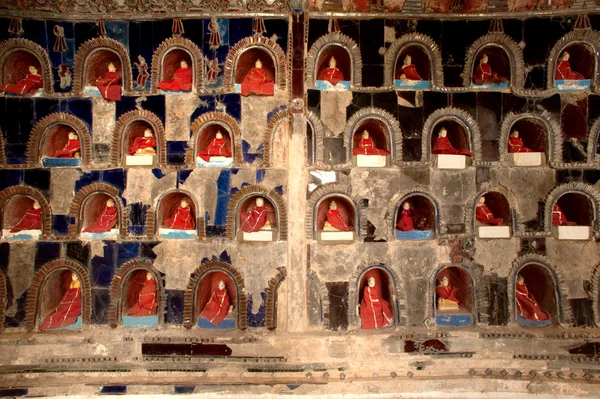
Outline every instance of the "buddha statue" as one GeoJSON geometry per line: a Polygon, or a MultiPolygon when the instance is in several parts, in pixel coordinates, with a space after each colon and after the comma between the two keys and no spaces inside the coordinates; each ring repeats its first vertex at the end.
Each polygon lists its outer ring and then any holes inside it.
{"type": "Polygon", "coordinates": [[[451,285],[450,281],[448,276],[443,276],[436,287],[435,291],[438,296],[437,303],[437,309],[441,311],[442,310],[456,310],[462,307],[463,303],[456,296],[457,291],[458,293],[458,288],[451,285]]]}
{"type": "Polygon", "coordinates": [[[490,85],[504,83],[508,82],[507,78],[500,76],[495,72],[493,71],[491,67],[488,63],[488,54],[483,54],[480,59],[479,65],[477,65],[473,74],[473,81],[478,84],[485,84],[490,85]]]}
{"type": "Polygon", "coordinates": [[[407,201],[402,204],[402,208],[400,218],[396,226],[397,229],[403,231],[410,231],[414,230],[414,213],[411,207],[411,203],[407,201]]]}
{"type": "Polygon", "coordinates": [[[418,73],[416,67],[412,62],[412,57],[407,54],[403,61],[402,69],[402,73],[400,77],[401,80],[423,80],[418,73]]]}
{"type": "Polygon", "coordinates": [[[75,156],[80,153],[80,141],[78,135],[74,132],[68,132],[68,140],[63,149],[55,151],[52,157],[57,158],[78,158],[81,156],[75,156]]]}
{"type": "Polygon", "coordinates": [[[318,73],[317,79],[327,81],[335,87],[339,82],[344,80],[344,77],[341,71],[337,67],[337,63],[336,59],[332,56],[329,61],[327,69],[326,67],[318,73]]]}
{"type": "Polygon", "coordinates": [[[485,196],[481,196],[478,201],[476,208],[476,221],[486,224],[500,226],[504,223],[502,218],[496,218],[485,203],[485,196]]]}
{"type": "Polygon", "coordinates": [[[116,226],[119,218],[118,212],[118,208],[115,203],[113,199],[109,198],[106,202],[106,206],[98,218],[91,224],[87,227],[83,229],[83,233],[104,233],[108,232],[116,226]]]}
{"type": "Polygon", "coordinates": [[[515,129],[510,133],[510,137],[508,143],[508,153],[523,153],[534,152],[525,146],[522,140],[519,136],[519,132],[515,129]]]}
{"type": "Polygon", "coordinates": [[[108,72],[102,77],[96,79],[96,85],[102,96],[106,100],[121,101],[121,77],[117,70],[115,65],[112,62],[107,65],[108,72]]]}
{"type": "Polygon", "coordinates": [[[190,208],[187,198],[182,198],[180,204],[177,209],[172,216],[168,218],[163,221],[163,228],[182,230],[193,230],[196,228],[195,219],[191,207],[190,208]]]}
{"type": "Polygon", "coordinates": [[[156,141],[153,134],[152,130],[148,128],[147,130],[146,128],[142,137],[136,137],[134,141],[129,150],[130,155],[156,155],[156,141]]]}
{"type": "Polygon", "coordinates": [[[432,154],[464,155],[473,156],[473,153],[465,149],[458,149],[454,148],[447,136],[447,129],[442,126],[438,132],[438,136],[433,138],[433,145],[432,154]]]}
{"type": "Polygon", "coordinates": [[[565,50],[560,57],[559,61],[557,64],[555,74],[555,80],[581,80],[586,78],[578,72],[572,71],[569,60],[570,54],[565,50]]]}
{"type": "Polygon", "coordinates": [[[348,225],[347,221],[345,221],[340,212],[337,208],[337,203],[333,199],[329,204],[329,209],[326,214],[323,229],[323,231],[352,231],[353,227],[348,225]]]}
{"type": "Polygon", "coordinates": [[[32,207],[29,209],[27,209],[25,214],[15,226],[13,226],[10,230],[11,233],[15,233],[26,230],[38,230],[42,228],[42,220],[43,212],[40,205],[37,201],[33,201],[32,207]]]}
{"type": "Polygon", "coordinates": [[[0,93],[6,93],[17,94],[22,95],[31,93],[43,87],[43,79],[38,73],[37,67],[30,65],[28,69],[29,73],[24,78],[13,84],[0,84],[0,93]]]}
{"type": "MultiPolygon", "coordinates": [[[[82,311],[81,288],[81,283],[76,273],[71,272],[71,282],[67,291],[62,297],[56,308],[46,316],[44,318],[40,326],[41,331],[70,326],[76,322],[82,311]]],[[[59,287],[51,287],[55,289],[59,287]]]]}
{"type": "Polygon", "coordinates": [[[559,226],[573,226],[577,224],[574,222],[568,221],[568,220],[562,210],[556,202],[553,206],[552,215],[552,225],[559,226]]]}
{"type": "Polygon", "coordinates": [[[274,95],[274,82],[268,79],[262,63],[259,58],[257,59],[254,67],[250,69],[244,78],[241,84],[241,95],[248,96],[249,94],[264,95],[274,95]]]}
{"type": "Polygon", "coordinates": [[[189,69],[188,64],[185,60],[180,60],[180,67],[173,74],[172,79],[168,80],[164,80],[160,81],[157,88],[166,91],[190,91],[192,87],[193,78],[191,69],[189,69]]]}
{"type": "Polygon", "coordinates": [[[211,297],[200,314],[201,316],[214,325],[218,327],[226,317],[233,309],[233,305],[230,304],[230,299],[227,291],[225,282],[221,279],[215,288],[212,289],[211,297]]]}
{"type": "Polygon", "coordinates": [[[255,206],[253,210],[249,212],[240,212],[240,220],[241,230],[248,233],[252,232],[256,232],[260,230],[270,230],[271,226],[268,220],[268,215],[269,211],[264,205],[264,199],[261,197],[257,197],[255,201],[255,206]]]}
{"type": "Polygon", "coordinates": [[[353,149],[353,155],[381,155],[383,156],[391,154],[389,152],[381,149],[377,149],[375,142],[370,137],[370,133],[366,130],[364,130],[361,135],[361,138],[358,144],[358,146],[353,149]]]}
{"type": "Polygon", "coordinates": [[[152,316],[157,314],[157,283],[152,273],[147,271],[144,282],[131,281],[133,282],[129,289],[132,290],[139,290],[136,303],[131,307],[127,313],[127,316],[134,317],[152,316]]]}
{"type": "Polygon", "coordinates": [[[217,131],[215,137],[207,147],[199,152],[198,156],[206,162],[210,162],[210,157],[213,156],[231,157],[232,155],[231,151],[228,144],[225,140],[221,131],[217,131]]]}
{"type": "Polygon", "coordinates": [[[529,291],[525,283],[524,277],[518,274],[516,288],[516,300],[517,314],[525,319],[533,321],[538,321],[551,320],[551,316],[542,309],[533,295],[529,291]]]}
{"type": "Polygon", "coordinates": [[[360,317],[362,329],[377,329],[385,327],[391,324],[393,319],[393,312],[389,303],[383,297],[381,293],[381,287],[376,287],[376,279],[373,277],[369,277],[366,285],[363,290],[363,296],[359,306],[357,304],[357,312],[360,317]]]}

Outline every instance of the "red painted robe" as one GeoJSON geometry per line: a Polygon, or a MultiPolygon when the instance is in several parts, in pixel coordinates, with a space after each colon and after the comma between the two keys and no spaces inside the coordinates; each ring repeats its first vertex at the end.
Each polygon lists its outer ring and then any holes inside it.
{"type": "Polygon", "coordinates": [[[45,331],[43,330],[54,329],[64,327],[74,324],[81,313],[81,288],[70,288],[63,296],[58,306],[47,316],[43,320],[40,326],[40,330],[45,331]]]}
{"type": "Polygon", "coordinates": [[[503,223],[503,218],[495,218],[493,214],[485,204],[476,206],[476,220],[483,223],[488,224],[499,226],[503,223]]]}
{"type": "Polygon", "coordinates": [[[547,313],[541,308],[532,294],[528,290],[525,284],[517,284],[516,287],[517,313],[524,318],[535,321],[546,320],[551,320],[551,316],[547,313]]]}
{"type": "Polygon", "coordinates": [[[581,74],[571,70],[571,67],[569,61],[560,61],[557,65],[555,73],[555,80],[577,80],[586,79],[581,74]]]}
{"type": "Polygon", "coordinates": [[[473,81],[478,84],[482,84],[489,83],[494,84],[508,82],[508,79],[497,75],[497,73],[493,72],[489,64],[479,64],[475,69],[473,76],[473,81]]]}
{"type": "Polygon", "coordinates": [[[117,224],[118,218],[118,210],[116,205],[114,206],[106,206],[101,214],[96,221],[83,230],[83,232],[88,233],[105,233],[110,231],[117,224]]]}
{"type": "Polygon", "coordinates": [[[387,155],[391,154],[388,151],[377,149],[375,144],[371,138],[361,138],[358,147],[353,149],[353,155],[387,155]]]}
{"type": "Polygon", "coordinates": [[[6,92],[14,94],[27,94],[39,89],[42,88],[43,82],[43,78],[39,75],[27,74],[26,77],[15,84],[0,84],[0,92],[6,92]]]}
{"type": "Polygon", "coordinates": [[[344,80],[344,76],[338,68],[333,68],[329,67],[320,71],[317,77],[318,80],[324,80],[329,82],[334,86],[338,84],[339,82],[344,80]]]}
{"type": "Polygon", "coordinates": [[[156,292],[157,284],[155,280],[145,280],[139,293],[137,303],[127,312],[127,316],[138,317],[156,315],[157,313],[157,299],[156,292]]]}
{"type": "Polygon", "coordinates": [[[257,232],[266,224],[268,211],[266,207],[262,206],[257,206],[250,212],[242,212],[240,217],[241,221],[241,227],[242,231],[247,232],[257,232]]]}
{"type": "Polygon", "coordinates": [[[406,79],[411,80],[423,80],[418,73],[415,65],[414,64],[410,64],[408,65],[403,65],[402,67],[402,71],[405,76],[406,79]]]}
{"type": "Polygon", "coordinates": [[[133,144],[129,150],[130,155],[134,155],[138,149],[155,148],[156,146],[156,141],[154,137],[136,137],[133,144]]]}
{"type": "Polygon", "coordinates": [[[192,213],[191,207],[184,208],[179,206],[173,216],[169,218],[164,221],[164,227],[171,229],[187,230],[191,230],[195,229],[195,222],[194,217],[192,213]]]}
{"type": "Polygon", "coordinates": [[[361,329],[376,329],[384,327],[389,324],[390,320],[392,320],[393,314],[392,309],[389,303],[379,295],[377,288],[366,286],[363,292],[363,298],[360,305],[361,329]]]}
{"type": "Polygon", "coordinates": [[[532,152],[532,150],[526,147],[523,142],[521,138],[517,137],[510,137],[508,143],[508,149],[509,153],[525,153],[532,152]]]}
{"type": "Polygon", "coordinates": [[[227,315],[229,311],[230,303],[229,297],[226,288],[222,290],[217,287],[212,293],[211,297],[200,315],[201,316],[216,326],[220,325],[227,315]]]}
{"type": "Polygon", "coordinates": [[[558,226],[563,226],[576,225],[576,223],[568,221],[565,215],[561,209],[557,204],[554,204],[552,212],[552,224],[558,226]]]}
{"type": "Polygon", "coordinates": [[[434,145],[432,150],[432,154],[439,154],[460,155],[464,155],[473,156],[473,153],[465,149],[455,149],[452,145],[447,137],[434,137],[433,141],[434,145]]]}
{"type": "Polygon", "coordinates": [[[255,67],[250,70],[246,75],[243,80],[241,84],[241,95],[247,96],[251,93],[261,95],[274,95],[274,82],[267,79],[264,69],[255,67]]]}
{"type": "Polygon", "coordinates": [[[456,297],[456,293],[458,290],[458,288],[454,288],[449,285],[447,286],[440,285],[435,288],[437,295],[438,295],[442,298],[456,303],[460,306],[463,306],[463,303],[456,297]]]}
{"type": "Polygon", "coordinates": [[[42,208],[36,209],[32,208],[27,210],[25,214],[21,219],[15,226],[11,228],[10,232],[13,233],[19,232],[25,230],[38,229],[42,228],[42,208]]]}
{"type": "Polygon", "coordinates": [[[230,157],[233,155],[226,144],[225,139],[214,138],[205,150],[199,152],[198,156],[207,162],[209,161],[211,156],[219,156],[230,157]]]}
{"type": "Polygon", "coordinates": [[[397,229],[403,231],[410,231],[414,230],[414,228],[413,213],[411,209],[402,209],[401,213],[401,217],[396,226],[397,229]]]}
{"type": "Polygon", "coordinates": [[[352,231],[353,227],[349,226],[346,222],[341,216],[340,211],[336,209],[328,209],[326,216],[326,221],[330,224],[337,229],[341,231],[352,231]]]}
{"type": "Polygon", "coordinates": [[[80,143],[79,139],[74,139],[72,140],[68,140],[67,144],[64,146],[62,150],[55,151],[53,155],[54,158],[74,158],[75,153],[80,152],[80,143]]]}
{"type": "Polygon", "coordinates": [[[115,71],[116,72],[109,72],[104,75],[104,77],[96,79],[96,85],[100,92],[103,98],[107,100],[120,101],[121,99],[121,77],[119,73],[115,71]]]}
{"type": "Polygon", "coordinates": [[[173,75],[172,80],[164,80],[159,83],[158,88],[165,91],[190,91],[192,87],[192,72],[190,68],[178,68],[173,75]]]}

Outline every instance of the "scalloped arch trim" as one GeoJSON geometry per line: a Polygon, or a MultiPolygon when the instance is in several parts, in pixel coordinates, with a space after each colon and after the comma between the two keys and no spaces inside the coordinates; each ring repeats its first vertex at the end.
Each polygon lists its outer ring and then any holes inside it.
{"type": "Polygon", "coordinates": [[[111,158],[112,167],[118,167],[122,165],[122,160],[124,152],[124,147],[128,141],[129,136],[127,131],[131,124],[137,121],[142,121],[147,123],[151,126],[157,142],[157,151],[158,159],[157,166],[167,166],[167,145],[165,129],[160,119],[153,113],[149,111],[140,109],[131,111],[124,114],[116,121],[113,132],[111,158]]]}
{"type": "Polygon", "coordinates": [[[424,49],[428,56],[431,68],[431,76],[432,86],[440,88],[444,86],[444,78],[441,53],[437,44],[431,37],[420,33],[413,33],[404,35],[394,41],[386,51],[384,61],[384,86],[394,86],[394,76],[399,55],[404,48],[411,46],[418,46],[424,49]]]}
{"type": "Polygon", "coordinates": [[[308,52],[305,59],[306,77],[308,87],[314,88],[316,79],[318,72],[316,70],[319,59],[323,50],[330,46],[338,46],[346,50],[350,57],[352,66],[351,69],[351,81],[353,87],[362,87],[362,58],[359,46],[355,41],[348,36],[340,32],[331,32],[317,39],[308,52]]]}
{"type": "Polygon", "coordinates": [[[151,88],[152,92],[158,92],[158,85],[162,77],[163,62],[165,57],[171,50],[178,49],[186,51],[191,57],[194,65],[193,72],[193,80],[195,89],[198,93],[202,92],[204,71],[204,57],[201,50],[195,43],[188,39],[180,37],[171,37],[164,40],[158,47],[153,54],[152,59],[151,88]]]}
{"type": "Polygon", "coordinates": [[[18,51],[25,51],[35,56],[39,61],[41,68],[41,73],[43,81],[43,87],[45,94],[50,95],[54,93],[54,81],[51,63],[47,53],[42,47],[30,40],[22,38],[11,38],[0,43],[0,82],[4,83],[4,66],[10,55],[18,51]]]}

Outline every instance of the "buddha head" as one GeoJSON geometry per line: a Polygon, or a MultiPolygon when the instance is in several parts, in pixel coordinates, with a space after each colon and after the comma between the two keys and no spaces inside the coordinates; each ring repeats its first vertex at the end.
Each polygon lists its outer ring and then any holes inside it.
{"type": "Polygon", "coordinates": [[[40,204],[38,203],[40,202],[34,201],[32,206],[34,207],[32,208],[36,210],[41,208],[40,204]]]}
{"type": "Polygon", "coordinates": [[[78,135],[74,132],[69,132],[68,135],[68,139],[71,140],[78,140],[78,135]]]}
{"type": "Polygon", "coordinates": [[[115,63],[110,62],[108,65],[108,71],[111,72],[116,72],[117,69],[116,68],[114,64],[115,63]]]}
{"type": "Polygon", "coordinates": [[[72,272],[71,275],[72,281],[77,282],[75,281],[79,281],[79,279],[77,275],[77,274],[72,272]]]}
{"type": "Polygon", "coordinates": [[[188,67],[188,65],[186,61],[185,60],[181,60],[180,63],[180,68],[182,68],[187,69],[188,67]]]}
{"type": "Polygon", "coordinates": [[[369,277],[367,281],[367,285],[371,288],[375,287],[376,283],[376,282],[374,277],[369,277]]]}
{"type": "Polygon", "coordinates": [[[568,61],[570,57],[570,54],[566,51],[564,51],[561,56],[560,59],[563,61],[568,61]]]}
{"type": "Polygon", "coordinates": [[[146,60],[145,59],[142,55],[138,55],[138,60],[141,65],[142,65],[146,64],[146,60]]]}
{"type": "Polygon", "coordinates": [[[144,137],[149,138],[149,137],[153,137],[153,133],[151,129],[150,130],[149,128],[144,131],[144,137]]]}
{"type": "Polygon", "coordinates": [[[407,54],[405,57],[403,62],[405,66],[408,65],[412,64],[412,58],[411,56],[407,54]]]}
{"type": "Polygon", "coordinates": [[[518,275],[517,278],[517,284],[521,285],[525,283],[524,277],[522,275],[518,275]]]}
{"type": "Polygon", "coordinates": [[[450,282],[448,277],[447,276],[443,276],[440,281],[441,285],[445,287],[449,286],[450,282]]]}
{"type": "Polygon", "coordinates": [[[77,159],[81,158],[81,153],[79,152],[75,152],[74,154],[74,158],[78,158],[77,159]]]}
{"type": "Polygon", "coordinates": [[[106,202],[106,207],[114,207],[115,205],[115,204],[114,200],[109,198],[106,202]]]}
{"type": "Polygon", "coordinates": [[[484,205],[485,201],[485,196],[481,196],[478,200],[478,206],[484,205]]]}
{"type": "Polygon", "coordinates": [[[329,68],[336,68],[337,64],[337,63],[336,59],[332,56],[329,61],[329,68]]]}
{"type": "Polygon", "coordinates": [[[444,127],[442,127],[438,132],[438,137],[445,138],[447,135],[447,129],[444,127]]]}
{"type": "Polygon", "coordinates": [[[488,62],[488,56],[487,54],[483,54],[480,59],[480,64],[487,64],[488,62]]]}
{"type": "Polygon", "coordinates": [[[513,138],[518,138],[519,136],[519,132],[517,130],[513,130],[510,134],[510,137],[513,138]]]}
{"type": "Polygon", "coordinates": [[[219,131],[218,131],[215,136],[217,139],[221,139],[223,138],[223,134],[219,131]]]}
{"type": "Polygon", "coordinates": [[[263,66],[261,61],[259,60],[261,59],[257,59],[255,63],[255,68],[262,69],[262,65],[263,66]]]}
{"type": "Polygon", "coordinates": [[[366,130],[365,129],[362,133],[362,138],[364,139],[368,139],[370,135],[368,131],[366,130]]]}
{"type": "Polygon", "coordinates": [[[154,280],[154,277],[152,273],[151,272],[147,272],[146,275],[146,280],[154,280]]]}
{"type": "Polygon", "coordinates": [[[406,210],[409,210],[411,208],[411,204],[407,201],[403,203],[402,208],[406,210]]]}
{"type": "Polygon", "coordinates": [[[30,65],[28,69],[30,74],[35,75],[39,74],[38,73],[38,69],[35,66],[31,65],[30,65]]]}
{"type": "Polygon", "coordinates": [[[264,205],[264,199],[261,197],[257,197],[255,201],[256,206],[261,207],[265,206],[264,205]]]}
{"type": "Polygon", "coordinates": [[[189,204],[187,200],[187,198],[186,200],[185,198],[180,201],[180,207],[183,208],[188,208],[189,204]]]}
{"type": "Polygon", "coordinates": [[[337,205],[335,201],[333,199],[329,204],[329,209],[331,210],[335,210],[337,209],[337,205]]]}
{"type": "Polygon", "coordinates": [[[219,290],[224,290],[226,286],[224,281],[222,280],[221,279],[218,283],[218,286],[219,290]]]}

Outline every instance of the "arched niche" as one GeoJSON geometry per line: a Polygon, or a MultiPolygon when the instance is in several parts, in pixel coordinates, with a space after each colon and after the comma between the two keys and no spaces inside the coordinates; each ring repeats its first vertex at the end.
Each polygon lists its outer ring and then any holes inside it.
{"type": "Polygon", "coordinates": [[[324,132],[325,128],[319,117],[311,111],[308,111],[306,115],[307,125],[307,136],[306,143],[307,163],[308,165],[319,164],[324,164],[324,143],[323,141],[325,133],[324,132]]]}
{"type": "Polygon", "coordinates": [[[125,166],[159,166],[166,165],[167,161],[166,138],[164,127],[160,119],[153,113],[146,110],[135,110],[124,114],[118,119],[115,125],[112,142],[111,162],[114,167],[125,166]],[[136,139],[143,137],[146,129],[150,129],[156,142],[154,155],[149,154],[146,150],[143,154],[130,154],[136,139]]]}
{"type": "Polygon", "coordinates": [[[384,62],[384,86],[391,86],[395,84],[397,88],[408,88],[413,90],[424,89],[429,89],[432,85],[435,87],[443,87],[443,73],[440,50],[434,40],[428,36],[418,33],[415,33],[402,36],[394,41],[386,52],[384,62]],[[399,79],[403,72],[402,67],[406,55],[410,55],[412,59],[412,63],[415,67],[422,80],[393,82],[399,79]]]}
{"type": "Polygon", "coordinates": [[[90,165],[92,161],[92,151],[91,136],[87,125],[81,120],[73,115],[61,112],[51,114],[38,121],[34,126],[30,134],[27,149],[27,164],[31,167],[37,167],[41,165],[53,167],[75,167],[81,164],[90,165]],[[75,133],[79,141],[80,149],[79,154],[80,158],[72,157],[58,157],[56,151],[67,150],[68,136],[70,132],[75,133]]]}
{"type": "Polygon", "coordinates": [[[217,329],[236,329],[245,330],[247,326],[247,299],[244,289],[245,285],[242,275],[232,265],[217,261],[207,261],[197,268],[191,276],[185,292],[184,303],[184,324],[188,329],[197,324],[200,328],[217,329]],[[217,326],[202,315],[213,293],[218,286],[218,281],[224,281],[230,304],[233,308],[217,326]]]}
{"type": "Polygon", "coordinates": [[[267,328],[272,330],[277,327],[278,303],[279,288],[285,279],[287,273],[285,267],[278,268],[278,273],[274,277],[269,280],[268,285],[266,292],[266,311],[265,313],[266,317],[265,324],[267,328]]]}
{"type": "Polygon", "coordinates": [[[333,55],[337,61],[337,68],[341,71],[344,76],[344,81],[350,81],[352,87],[360,87],[362,84],[362,58],[358,44],[348,36],[340,32],[331,32],[317,39],[308,52],[306,56],[306,77],[308,88],[314,88],[320,71],[328,67],[329,60],[333,55]]]}
{"type": "Polygon", "coordinates": [[[204,66],[203,61],[204,57],[201,51],[195,43],[188,39],[179,37],[171,37],[163,41],[155,51],[152,58],[152,66],[151,85],[153,93],[157,91],[159,83],[164,80],[171,80],[175,71],[180,67],[180,61],[185,60],[192,71],[192,90],[198,92],[202,92],[204,66]]]}
{"type": "Polygon", "coordinates": [[[432,281],[433,289],[431,293],[433,297],[433,302],[436,326],[460,327],[473,325],[477,320],[478,311],[475,296],[475,284],[468,270],[463,265],[447,265],[438,269],[432,281]]]}
{"type": "Polygon", "coordinates": [[[38,74],[42,76],[44,93],[48,95],[53,93],[53,76],[51,63],[45,50],[37,44],[29,40],[21,38],[11,38],[0,43],[0,84],[12,84],[17,83],[27,75],[29,66],[32,65],[38,69],[38,74]]]}
{"type": "Polygon", "coordinates": [[[567,183],[555,187],[548,195],[545,200],[544,211],[544,229],[547,234],[556,233],[559,239],[574,240],[587,240],[598,233],[598,205],[600,202],[600,195],[596,189],[590,185],[582,183],[567,183]]]}
{"type": "Polygon", "coordinates": [[[341,74],[343,78],[335,85],[331,87],[349,89],[352,81],[353,72],[352,70],[353,66],[350,54],[346,48],[338,44],[330,44],[321,50],[317,63],[316,70],[316,78],[315,87],[320,88],[329,87],[323,82],[324,87],[319,86],[319,82],[322,81],[321,76],[325,74],[327,69],[330,68],[329,64],[332,57],[335,59],[336,63],[335,67],[341,74]]]}
{"type": "Polygon", "coordinates": [[[548,68],[547,89],[556,88],[559,92],[564,91],[569,92],[586,90],[597,85],[598,63],[596,54],[600,53],[600,33],[594,30],[588,29],[576,30],[568,33],[555,43],[549,54],[548,61],[548,68]],[[557,67],[561,61],[561,57],[566,50],[570,56],[568,62],[572,72],[582,75],[583,79],[566,80],[564,79],[556,79],[557,75],[557,67]]]}
{"type": "Polygon", "coordinates": [[[321,241],[321,235],[324,223],[330,202],[340,200],[340,204],[344,209],[344,220],[348,225],[353,227],[353,230],[347,233],[344,241],[354,240],[360,236],[360,217],[359,208],[356,202],[350,195],[351,190],[350,187],[335,183],[330,183],[321,186],[314,190],[308,199],[305,223],[307,239],[312,240],[317,240],[321,241]]]}
{"type": "Polygon", "coordinates": [[[224,72],[224,86],[227,90],[234,91],[234,84],[240,84],[250,69],[254,67],[257,59],[260,58],[267,78],[272,80],[278,89],[284,90],[286,86],[286,58],[285,54],[279,45],[272,40],[266,37],[259,35],[245,38],[239,41],[230,50],[225,61],[224,72]]]}
{"type": "Polygon", "coordinates": [[[587,140],[587,159],[590,164],[600,161],[600,118],[597,118],[590,129],[588,133],[587,140]]]}
{"type": "Polygon", "coordinates": [[[480,88],[495,89],[502,89],[510,87],[511,75],[511,70],[510,59],[506,51],[501,47],[493,44],[489,44],[481,49],[479,51],[475,56],[475,62],[471,73],[472,79],[472,86],[480,88]],[[490,77],[488,82],[488,71],[484,70],[480,73],[484,76],[478,76],[478,68],[482,63],[482,59],[485,57],[489,58],[487,64],[488,64],[494,77],[490,77]],[[485,81],[476,81],[483,77],[485,81]]]}
{"type": "Polygon", "coordinates": [[[108,71],[108,64],[113,63],[121,76],[122,82],[122,87],[125,93],[130,92],[132,85],[132,71],[128,53],[124,46],[119,42],[113,39],[105,37],[98,37],[87,41],[78,48],[75,58],[74,76],[73,85],[73,92],[78,95],[83,95],[86,86],[95,86],[96,79],[105,75],[108,71]]]}
{"type": "Polygon", "coordinates": [[[384,122],[379,119],[367,117],[361,120],[357,125],[352,138],[352,148],[353,160],[357,166],[372,167],[381,167],[388,166],[389,162],[389,155],[391,152],[390,138],[391,134],[388,130],[388,126],[384,122]],[[372,148],[365,149],[361,148],[361,141],[363,141],[363,136],[364,132],[368,132],[368,138],[374,145],[379,154],[374,155],[370,154],[372,148]]]}
{"type": "Polygon", "coordinates": [[[164,275],[155,268],[150,259],[134,259],[122,265],[113,278],[110,288],[111,306],[109,310],[109,324],[113,329],[120,325],[127,327],[155,327],[164,323],[166,300],[164,275]],[[148,272],[156,283],[154,291],[147,279],[148,272]],[[151,292],[155,292],[152,298],[151,292]]]}
{"type": "Polygon", "coordinates": [[[519,270],[515,282],[515,302],[513,305],[517,324],[524,326],[541,326],[550,325],[559,315],[559,310],[557,304],[557,292],[555,284],[555,279],[551,272],[548,268],[538,264],[532,263],[523,265],[519,270]],[[524,277],[524,284],[519,284],[518,276],[524,277]],[[538,306],[527,303],[533,301],[537,302],[538,306]],[[523,298],[524,304],[517,298],[523,298]],[[526,286],[527,291],[520,287],[526,286]],[[526,306],[531,305],[531,309],[526,306]]]}
{"type": "Polygon", "coordinates": [[[315,204],[314,231],[314,235],[319,242],[328,243],[342,243],[353,242],[359,235],[359,219],[356,205],[352,199],[345,194],[337,193],[331,193],[320,198],[315,204]]]}
{"type": "MultiPolygon", "coordinates": [[[[76,329],[90,324],[92,308],[91,285],[88,273],[81,263],[68,259],[60,258],[47,263],[40,268],[35,274],[27,296],[27,311],[25,321],[26,329],[30,331],[39,326],[48,315],[59,306],[59,312],[69,308],[68,302],[69,298],[63,298],[71,286],[72,274],[76,275],[80,283],[80,300],[81,311],[76,321],[68,325],[60,326],[51,329],[76,329]]],[[[73,313],[70,313],[69,319],[73,318],[73,313]]]]}
{"type": "Polygon", "coordinates": [[[497,239],[498,238],[510,238],[512,233],[513,221],[513,211],[507,198],[503,193],[496,191],[489,191],[477,194],[472,205],[473,209],[470,220],[466,223],[471,223],[479,238],[497,239]]]}
{"type": "MultiPolygon", "coordinates": [[[[283,109],[274,114],[268,121],[263,138],[263,144],[264,148],[263,155],[263,160],[261,167],[283,166],[287,161],[287,144],[291,135],[288,131],[291,113],[288,109],[283,109]],[[282,149],[281,153],[276,153],[277,149],[282,149]]],[[[307,115],[307,120],[309,120],[307,115]]]]}
{"type": "Polygon", "coordinates": [[[0,209],[2,213],[1,224],[3,238],[8,239],[26,239],[49,238],[52,236],[52,212],[49,204],[45,197],[38,191],[32,187],[20,186],[13,186],[5,189],[0,192],[0,209]],[[39,204],[41,211],[41,229],[28,229],[17,232],[11,233],[11,229],[19,224],[23,220],[22,226],[30,225],[31,221],[38,219],[32,215],[27,215],[27,210],[32,211],[34,201],[39,204]]]}
{"type": "MultiPolygon", "coordinates": [[[[186,163],[190,164],[194,163],[198,166],[203,166],[226,167],[234,165],[239,165],[243,163],[243,156],[241,132],[238,122],[234,118],[227,114],[222,112],[210,112],[201,116],[194,121],[190,128],[192,132],[192,144],[186,154],[186,163]],[[219,156],[211,156],[207,162],[198,155],[202,152],[206,152],[212,142],[215,138],[217,132],[221,132],[226,147],[231,153],[231,157],[219,156]]],[[[211,152],[217,154],[216,150],[211,152]]]]}
{"type": "Polygon", "coordinates": [[[592,292],[593,313],[594,323],[596,327],[600,327],[600,263],[594,267],[592,274],[591,282],[592,288],[591,292],[592,292]]]}
{"type": "Polygon", "coordinates": [[[401,299],[398,295],[398,281],[395,275],[384,264],[367,266],[356,275],[353,275],[350,282],[349,301],[350,325],[358,329],[381,329],[392,328],[400,323],[400,319],[399,314],[400,310],[398,304],[401,299]],[[383,307],[391,310],[392,315],[387,314],[384,316],[378,308],[373,312],[368,312],[371,302],[367,300],[363,303],[363,299],[365,299],[365,290],[371,277],[375,279],[375,286],[374,288],[379,300],[383,300],[389,304],[389,308],[382,302],[383,307]],[[366,317],[373,318],[367,321],[366,317]]]}
{"type": "Polygon", "coordinates": [[[119,190],[112,186],[105,183],[93,183],[82,188],[76,193],[70,208],[69,217],[72,221],[69,227],[69,234],[72,239],[80,238],[95,239],[99,239],[125,237],[127,234],[127,216],[125,207],[123,202],[119,195],[119,190]],[[108,231],[101,231],[107,229],[115,220],[114,216],[111,217],[114,211],[110,209],[104,214],[108,200],[112,200],[116,209],[116,224],[108,231]],[[83,231],[91,228],[94,230],[91,226],[98,227],[98,231],[83,231]]]}
{"type": "Polygon", "coordinates": [[[229,239],[236,239],[240,241],[283,241],[287,240],[287,215],[285,205],[281,196],[273,190],[257,185],[249,185],[244,187],[231,197],[228,204],[226,234],[229,239]],[[257,199],[261,198],[263,202],[263,205],[266,209],[266,220],[270,225],[270,230],[266,224],[259,228],[265,218],[258,215],[261,211],[250,215],[257,206],[257,199]],[[247,232],[241,229],[244,222],[257,227],[259,231],[247,232]]]}
{"type": "Polygon", "coordinates": [[[187,239],[198,237],[198,231],[201,226],[198,220],[198,213],[199,209],[198,204],[191,193],[181,190],[174,190],[164,194],[161,198],[158,199],[155,225],[158,227],[158,235],[162,238],[187,239]],[[187,202],[187,208],[183,208],[183,201],[187,202]]]}
{"type": "Polygon", "coordinates": [[[392,223],[393,221],[392,230],[396,239],[405,240],[419,240],[430,239],[436,236],[439,231],[439,215],[437,202],[428,194],[417,192],[413,192],[402,196],[394,205],[392,223]],[[404,209],[405,204],[408,204],[409,210],[404,209]]]}

